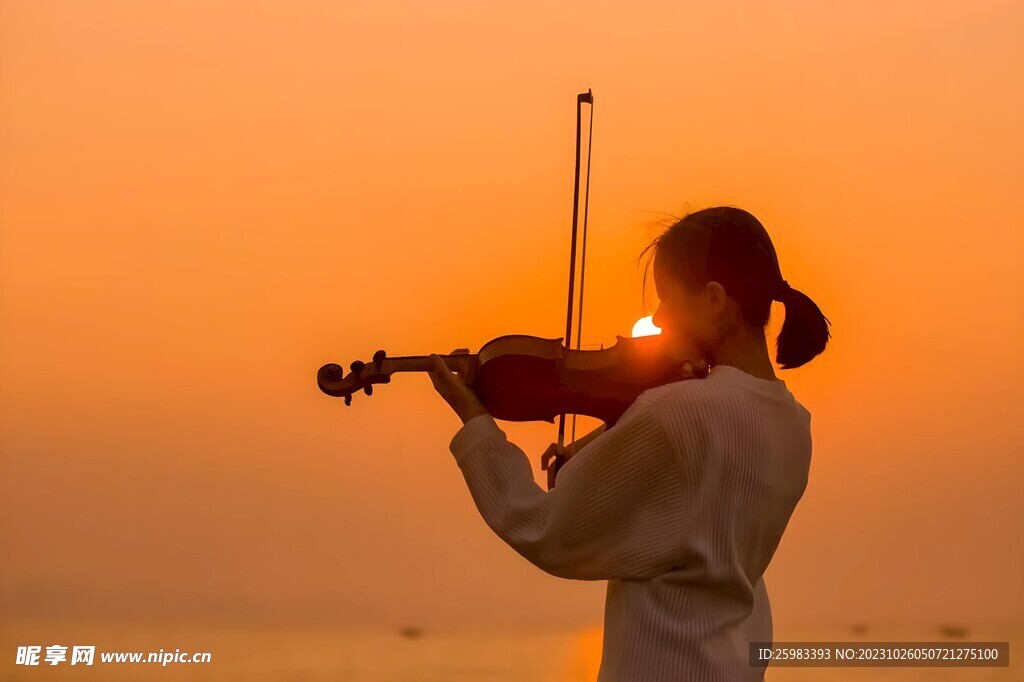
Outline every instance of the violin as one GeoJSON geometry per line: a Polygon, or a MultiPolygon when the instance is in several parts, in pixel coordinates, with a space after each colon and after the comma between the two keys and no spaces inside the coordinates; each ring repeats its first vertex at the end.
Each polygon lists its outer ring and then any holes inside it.
{"type": "MultiPolygon", "coordinates": [[[[599,350],[574,350],[562,344],[564,337],[550,338],[528,335],[513,334],[500,336],[484,344],[477,353],[455,353],[439,356],[449,368],[462,374],[464,381],[494,418],[509,421],[554,421],[556,416],[568,414],[585,415],[599,419],[610,429],[643,391],[677,381],[708,377],[710,369],[707,363],[681,359],[662,334],[637,337],[617,336],[615,345],[599,350]]],[[[348,375],[337,363],[324,364],[317,373],[317,385],[328,396],[344,398],[346,406],[351,405],[353,395],[361,390],[367,395],[373,395],[373,386],[390,383],[394,373],[431,371],[428,355],[388,357],[384,350],[377,350],[370,362],[352,361],[348,375]]],[[[560,462],[556,462],[552,483],[560,462]]]]}

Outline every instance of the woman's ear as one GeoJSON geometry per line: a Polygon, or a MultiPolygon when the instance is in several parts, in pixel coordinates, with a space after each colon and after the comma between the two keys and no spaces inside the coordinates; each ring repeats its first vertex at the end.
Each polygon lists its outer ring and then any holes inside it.
{"type": "Polygon", "coordinates": [[[705,286],[705,292],[706,300],[714,313],[719,313],[727,307],[728,301],[728,297],[723,286],[718,281],[709,281],[705,286]]]}
{"type": "Polygon", "coordinates": [[[716,281],[709,281],[705,287],[704,296],[704,306],[709,319],[718,329],[728,329],[733,327],[739,318],[740,312],[736,303],[730,298],[721,284],[716,281]]]}

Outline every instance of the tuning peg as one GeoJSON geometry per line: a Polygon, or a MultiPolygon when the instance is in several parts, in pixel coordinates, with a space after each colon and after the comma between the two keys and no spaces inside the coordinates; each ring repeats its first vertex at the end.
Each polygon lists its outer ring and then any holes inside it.
{"type": "Polygon", "coordinates": [[[381,349],[374,353],[373,358],[373,362],[375,366],[376,371],[380,371],[382,367],[383,362],[386,356],[385,351],[381,349]]]}
{"type": "Polygon", "coordinates": [[[350,393],[349,395],[345,395],[345,398],[344,403],[346,406],[350,406],[351,404],[352,399],[350,393]]]}
{"type": "Polygon", "coordinates": [[[351,371],[355,373],[358,376],[362,371],[365,366],[364,362],[360,360],[356,360],[351,363],[350,367],[351,371]]]}
{"type": "Polygon", "coordinates": [[[364,391],[367,396],[368,396],[372,395],[373,389],[372,390],[372,385],[368,384],[364,387],[364,391]]]}

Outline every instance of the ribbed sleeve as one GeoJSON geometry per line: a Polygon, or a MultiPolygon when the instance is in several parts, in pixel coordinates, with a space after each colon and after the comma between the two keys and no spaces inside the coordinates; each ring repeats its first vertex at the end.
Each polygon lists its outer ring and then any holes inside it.
{"type": "Polygon", "coordinates": [[[487,525],[514,550],[541,569],[559,577],[584,580],[613,579],[646,579],[666,572],[680,563],[688,515],[688,496],[676,451],[650,398],[642,395],[613,426],[574,455],[559,471],[556,487],[547,492],[534,481],[531,461],[519,447],[509,441],[490,415],[480,415],[468,421],[454,436],[449,446],[462,472],[476,506],[487,525]]]}

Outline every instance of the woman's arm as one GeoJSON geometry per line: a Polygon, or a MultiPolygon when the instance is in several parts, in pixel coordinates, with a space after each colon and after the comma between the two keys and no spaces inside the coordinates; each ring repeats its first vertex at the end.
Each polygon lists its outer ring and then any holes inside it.
{"type": "Polygon", "coordinates": [[[530,458],[517,446],[509,441],[490,415],[481,415],[466,422],[449,445],[462,471],[477,508],[488,526],[517,552],[546,572],[562,577],[582,580],[619,579],[648,579],[679,565],[688,522],[690,495],[676,453],[651,399],[641,397],[626,411],[613,428],[597,434],[560,469],[557,486],[548,493],[535,483],[530,458]]]}

